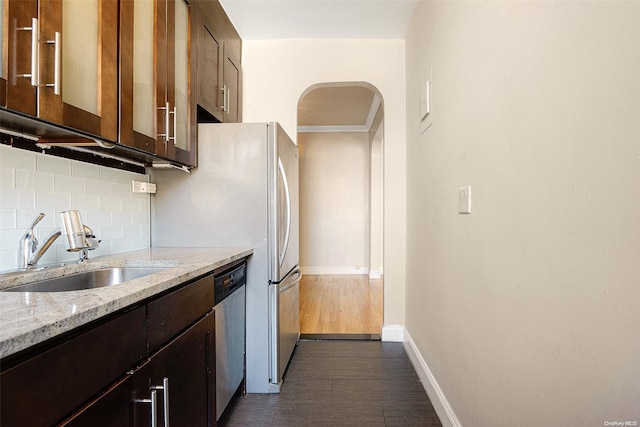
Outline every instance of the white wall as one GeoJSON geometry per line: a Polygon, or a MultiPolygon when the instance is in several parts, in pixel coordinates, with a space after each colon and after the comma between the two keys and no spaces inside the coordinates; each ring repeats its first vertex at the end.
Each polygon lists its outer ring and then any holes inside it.
{"type": "Polygon", "coordinates": [[[381,125],[375,134],[373,139],[370,144],[370,231],[370,260],[369,264],[370,272],[370,278],[380,278],[383,273],[383,218],[383,191],[384,181],[383,168],[384,164],[383,153],[383,128],[381,125]]]}
{"type": "Polygon", "coordinates": [[[615,421],[640,421],[640,26],[640,2],[430,2],[419,2],[407,39],[407,289],[406,327],[415,346],[435,377],[460,422],[466,427],[527,426],[602,426],[615,421]],[[420,134],[418,103],[421,84],[433,68],[433,124],[424,134],[420,134]],[[472,186],[472,214],[457,214],[457,189],[468,184],[472,186]]]}
{"type": "Polygon", "coordinates": [[[384,160],[385,188],[384,235],[385,249],[384,254],[385,276],[384,299],[384,326],[404,325],[405,281],[406,214],[405,205],[406,181],[405,168],[406,164],[405,87],[405,40],[307,39],[303,40],[251,40],[243,42],[243,117],[245,122],[268,121],[279,121],[292,138],[296,141],[297,109],[299,99],[310,86],[320,83],[349,82],[366,82],[375,87],[382,95],[385,115],[385,143],[384,160]]]}
{"type": "Polygon", "coordinates": [[[369,192],[370,158],[368,133],[300,133],[298,137],[300,168],[300,264],[303,274],[368,274],[369,256],[369,192]]]}
{"type": "MultiPolygon", "coordinates": [[[[41,244],[45,242],[48,235],[60,226],[59,213],[64,210],[75,209],[79,210],[84,223],[92,228],[98,238],[102,240],[99,248],[90,252],[90,257],[139,249],[148,248],[150,235],[149,194],[132,194],[131,180],[147,181],[147,176],[42,154],[0,145],[0,270],[10,270],[18,268],[18,247],[20,239],[40,211],[47,216],[36,226],[37,237],[41,244]]],[[[65,261],[74,261],[78,259],[78,253],[65,252],[63,240],[59,238],[40,260],[40,265],[65,261]]]]}

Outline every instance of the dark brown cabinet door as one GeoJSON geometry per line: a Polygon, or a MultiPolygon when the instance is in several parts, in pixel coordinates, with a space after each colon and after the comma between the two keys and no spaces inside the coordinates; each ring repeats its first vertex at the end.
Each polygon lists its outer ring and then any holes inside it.
{"type": "Polygon", "coordinates": [[[215,366],[215,345],[213,313],[211,313],[173,341],[152,358],[150,368],[149,388],[156,388],[159,396],[158,403],[158,412],[159,426],[165,426],[165,417],[167,417],[172,427],[201,427],[212,426],[211,421],[215,419],[215,389],[214,376],[208,370],[210,366],[215,366]],[[168,385],[168,393],[166,393],[165,385],[168,385]]]}
{"type": "Polygon", "coordinates": [[[184,0],[123,0],[120,9],[120,82],[121,86],[119,142],[185,165],[195,165],[195,117],[192,111],[191,101],[195,92],[195,77],[191,77],[196,55],[191,52],[192,29],[191,20],[192,8],[190,3],[184,0]]]}
{"type": "Polygon", "coordinates": [[[220,121],[224,121],[220,101],[222,97],[220,82],[221,81],[220,70],[220,61],[222,57],[222,40],[209,19],[202,11],[198,11],[198,47],[197,70],[197,91],[198,97],[197,101],[198,105],[220,121]]]}
{"type": "Polygon", "coordinates": [[[5,98],[3,104],[9,109],[90,134],[105,140],[116,141],[118,120],[117,99],[117,50],[118,0],[87,0],[80,2],[72,0],[5,0],[8,19],[3,49],[7,65],[5,98]]]}
{"type": "Polygon", "coordinates": [[[241,74],[240,67],[240,62],[234,58],[225,51],[224,66],[224,89],[225,103],[224,122],[240,122],[240,78],[241,74]]]}
{"type": "Polygon", "coordinates": [[[37,0],[10,1],[4,0],[4,12],[7,18],[3,26],[3,52],[2,90],[0,97],[0,106],[32,116],[36,116],[37,77],[39,28],[38,17],[38,5],[37,0]]]}
{"type": "Polygon", "coordinates": [[[212,427],[216,425],[215,388],[215,358],[214,313],[211,312],[164,347],[141,366],[116,383],[100,396],[62,424],[67,427],[110,427],[127,426],[138,427],[155,425],[162,427],[169,425],[173,427],[212,427]],[[151,424],[154,417],[156,424],[151,424]]]}

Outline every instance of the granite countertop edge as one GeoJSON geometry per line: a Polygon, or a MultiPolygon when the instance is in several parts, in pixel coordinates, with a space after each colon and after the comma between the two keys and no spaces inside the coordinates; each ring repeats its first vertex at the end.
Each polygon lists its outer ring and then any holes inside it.
{"type": "Polygon", "coordinates": [[[253,248],[152,248],[97,257],[85,265],[68,265],[31,272],[0,275],[0,290],[26,283],[105,267],[166,267],[159,272],[113,286],[78,291],[58,292],[0,292],[0,358],[14,354],[137,303],[186,282],[211,272],[215,269],[252,254],[253,248]]]}

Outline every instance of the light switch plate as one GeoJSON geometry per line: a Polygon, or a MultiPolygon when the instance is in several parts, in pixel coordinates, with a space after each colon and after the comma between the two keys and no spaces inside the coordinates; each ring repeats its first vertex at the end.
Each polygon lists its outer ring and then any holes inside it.
{"type": "Polygon", "coordinates": [[[458,191],[458,212],[461,214],[471,214],[471,189],[470,185],[465,187],[460,187],[458,191]]]}

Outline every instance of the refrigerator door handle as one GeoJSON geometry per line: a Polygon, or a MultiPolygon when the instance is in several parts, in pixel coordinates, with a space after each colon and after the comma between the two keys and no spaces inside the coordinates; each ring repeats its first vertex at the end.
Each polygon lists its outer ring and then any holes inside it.
{"type": "Polygon", "coordinates": [[[279,258],[279,265],[282,266],[285,258],[288,247],[291,229],[291,200],[288,181],[281,158],[278,158],[278,169],[282,177],[283,181],[283,185],[285,193],[287,211],[286,222],[286,226],[285,237],[279,258]]]}

